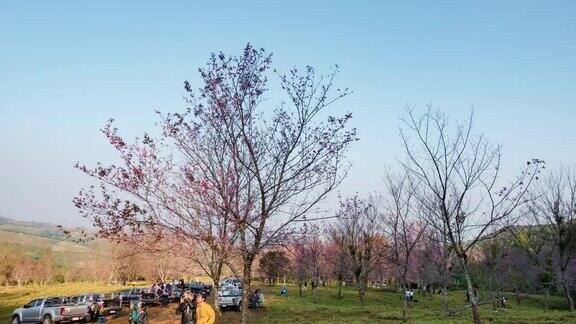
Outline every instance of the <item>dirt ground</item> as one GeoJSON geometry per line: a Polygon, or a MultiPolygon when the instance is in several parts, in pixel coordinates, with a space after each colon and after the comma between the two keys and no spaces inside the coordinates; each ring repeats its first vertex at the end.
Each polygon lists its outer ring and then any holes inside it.
{"type": "MultiPolygon", "coordinates": [[[[171,303],[168,307],[164,308],[160,307],[161,306],[148,307],[149,321],[150,324],[180,324],[180,315],[176,314],[177,303],[171,303]]],[[[218,316],[218,319],[217,323],[235,323],[239,322],[240,316],[240,312],[232,310],[222,311],[222,317],[218,316]]],[[[105,323],[116,324],[125,324],[128,322],[127,315],[127,309],[125,309],[123,313],[120,317],[112,319],[108,319],[105,323]]]]}

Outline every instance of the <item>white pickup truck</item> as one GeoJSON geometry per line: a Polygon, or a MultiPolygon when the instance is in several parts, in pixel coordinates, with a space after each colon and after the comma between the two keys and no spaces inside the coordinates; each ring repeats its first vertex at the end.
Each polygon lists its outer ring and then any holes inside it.
{"type": "Polygon", "coordinates": [[[36,299],[29,302],[22,307],[13,311],[11,318],[11,323],[16,324],[30,322],[35,323],[50,324],[64,321],[69,322],[80,321],[84,321],[88,319],[86,305],[74,305],[69,303],[67,297],[49,297],[36,299]]]}
{"type": "Polygon", "coordinates": [[[240,309],[241,305],[242,294],[242,290],[237,287],[233,285],[229,285],[225,284],[226,285],[221,285],[218,291],[218,295],[217,300],[220,308],[235,308],[240,309]]]}

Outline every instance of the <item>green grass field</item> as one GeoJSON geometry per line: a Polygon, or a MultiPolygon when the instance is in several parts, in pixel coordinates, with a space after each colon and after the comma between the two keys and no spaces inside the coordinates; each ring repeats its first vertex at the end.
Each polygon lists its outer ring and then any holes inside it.
{"type": "MultiPolygon", "coordinates": [[[[289,285],[289,296],[285,298],[278,296],[279,287],[264,287],[265,295],[265,307],[251,312],[250,320],[254,323],[387,323],[401,320],[401,302],[398,293],[371,290],[367,293],[367,304],[363,307],[358,304],[356,292],[353,288],[344,288],[344,297],[341,301],[336,298],[337,290],[332,287],[320,288],[318,303],[314,305],[311,291],[306,292],[304,297],[298,297],[297,288],[289,285]]],[[[527,296],[518,307],[515,301],[510,299],[508,308],[497,310],[492,309],[491,304],[480,307],[483,320],[493,323],[576,323],[576,315],[564,310],[564,300],[558,296],[553,296],[550,310],[545,310],[542,296],[527,296]]],[[[86,284],[64,284],[49,286],[32,286],[0,288],[0,323],[7,323],[13,308],[20,306],[30,299],[44,295],[67,295],[89,291],[97,291],[108,292],[120,290],[121,286],[86,284]]],[[[441,299],[439,295],[429,296],[415,295],[419,302],[411,304],[409,315],[409,322],[418,323],[424,322],[437,323],[470,323],[470,313],[467,311],[455,317],[444,317],[441,312],[441,299]]],[[[177,323],[178,316],[174,314],[173,306],[169,309],[150,308],[151,323],[177,323]]],[[[220,323],[237,323],[239,318],[239,313],[234,311],[224,311],[220,323]]],[[[452,307],[464,304],[464,292],[450,292],[449,301],[452,307]]],[[[114,322],[124,323],[123,319],[114,322]]]]}
{"type": "MultiPolygon", "coordinates": [[[[313,303],[312,295],[310,291],[303,298],[299,297],[295,288],[291,288],[288,299],[277,296],[278,288],[271,289],[267,288],[266,309],[256,312],[253,317],[254,322],[263,323],[271,322],[276,323],[384,323],[402,320],[402,304],[398,293],[373,290],[368,291],[366,306],[359,306],[356,290],[350,288],[344,290],[344,297],[341,301],[336,298],[337,292],[335,288],[320,288],[318,304],[313,303]]],[[[481,306],[481,314],[484,320],[491,322],[524,323],[544,322],[557,323],[576,322],[576,315],[564,310],[563,298],[554,297],[551,309],[546,311],[541,296],[532,296],[523,300],[519,307],[510,299],[508,308],[494,311],[490,305],[481,306]]],[[[435,322],[439,323],[456,322],[465,323],[470,322],[470,311],[465,312],[455,317],[445,318],[441,311],[441,299],[440,295],[426,296],[415,295],[419,302],[411,304],[409,312],[409,322],[435,322]]],[[[452,307],[464,304],[464,292],[450,292],[449,302],[452,307]]]]}

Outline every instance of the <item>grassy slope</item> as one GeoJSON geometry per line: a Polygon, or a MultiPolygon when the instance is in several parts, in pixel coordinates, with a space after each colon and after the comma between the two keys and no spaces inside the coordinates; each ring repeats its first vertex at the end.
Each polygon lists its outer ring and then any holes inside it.
{"type": "Polygon", "coordinates": [[[90,252],[90,248],[86,246],[61,238],[57,238],[45,237],[33,234],[19,233],[0,229],[0,244],[7,245],[16,245],[31,249],[50,249],[55,252],[70,253],[86,253],[90,252]]]}
{"type": "MultiPolygon", "coordinates": [[[[298,297],[296,287],[289,286],[289,295],[286,299],[278,296],[279,287],[265,287],[265,308],[253,311],[251,317],[251,323],[382,323],[399,321],[401,314],[401,303],[397,293],[369,290],[367,297],[367,304],[363,307],[358,305],[356,292],[351,288],[345,288],[343,300],[336,300],[336,288],[320,288],[318,305],[312,302],[312,295],[309,290],[303,298],[298,297]]],[[[552,297],[552,309],[545,312],[542,296],[533,296],[529,299],[523,300],[520,306],[516,306],[515,301],[509,300],[509,308],[496,311],[487,305],[481,307],[481,315],[485,321],[496,323],[576,323],[576,315],[565,311],[562,297],[552,297]]],[[[83,283],[79,284],[64,284],[49,286],[35,286],[0,288],[0,323],[5,323],[13,309],[31,299],[43,295],[68,295],[88,291],[96,291],[109,292],[119,290],[124,287],[83,283]]],[[[455,317],[445,319],[440,312],[440,296],[436,295],[430,297],[416,295],[420,302],[412,304],[409,322],[419,323],[423,322],[442,323],[469,323],[470,313],[465,312],[455,317]]],[[[174,313],[173,306],[169,309],[161,309],[156,307],[150,310],[153,323],[178,323],[178,317],[174,313]]],[[[239,319],[239,312],[225,311],[222,323],[237,323],[239,319]]],[[[463,304],[464,292],[452,292],[449,297],[451,306],[463,304]]],[[[125,319],[118,319],[115,323],[125,323],[125,319]]]]}
{"type": "Polygon", "coordinates": [[[63,238],[64,234],[59,230],[57,226],[49,223],[38,222],[28,221],[22,221],[8,218],[0,215],[0,229],[5,231],[19,233],[24,233],[32,235],[47,237],[58,238],[63,238]]]}

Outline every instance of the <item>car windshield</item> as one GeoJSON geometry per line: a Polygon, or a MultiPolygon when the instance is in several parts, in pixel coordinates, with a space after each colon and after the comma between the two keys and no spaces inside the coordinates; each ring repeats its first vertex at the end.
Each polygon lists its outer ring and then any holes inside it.
{"type": "Polygon", "coordinates": [[[224,289],[220,291],[220,295],[225,297],[232,296],[239,296],[240,294],[240,292],[239,291],[235,289],[230,289],[224,289]]]}
{"type": "Polygon", "coordinates": [[[47,298],[44,304],[44,307],[49,307],[64,304],[65,302],[65,298],[61,297],[53,297],[51,298],[47,298]]]}
{"type": "Polygon", "coordinates": [[[41,300],[33,300],[31,301],[24,306],[25,308],[29,308],[34,307],[42,302],[39,301],[41,300]]]}
{"type": "Polygon", "coordinates": [[[94,301],[98,301],[102,299],[102,294],[98,293],[90,293],[92,294],[88,294],[86,298],[88,299],[86,300],[90,300],[90,298],[94,301]]]}

